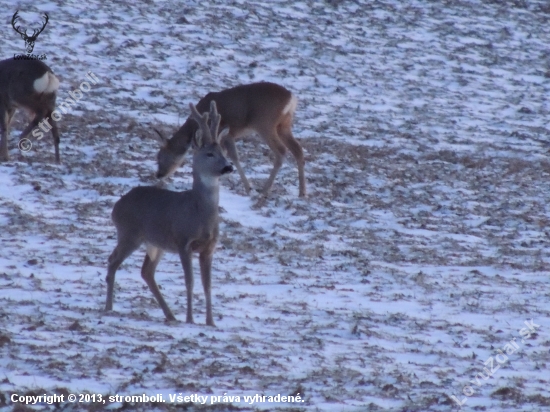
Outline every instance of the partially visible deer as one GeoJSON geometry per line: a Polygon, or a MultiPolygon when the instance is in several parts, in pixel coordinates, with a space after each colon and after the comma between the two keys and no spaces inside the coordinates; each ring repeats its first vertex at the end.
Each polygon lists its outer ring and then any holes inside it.
{"type": "MultiPolygon", "coordinates": [[[[250,193],[250,185],[240,164],[238,155],[235,145],[236,140],[252,132],[258,133],[271,149],[275,156],[274,166],[263,190],[264,195],[268,193],[280,168],[287,149],[292,153],[297,163],[299,178],[299,196],[304,197],[306,193],[303,150],[292,134],[292,129],[293,118],[297,103],[297,99],[290,91],[279,85],[267,82],[260,82],[235,87],[217,92],[209,93],[199,101],[196,107],[200,113],[206,112],[211,101],[215,100],[222,119],[220,127],[227,133],[222,138],[222,145],[226,151],[228,156],[236,166],[247,193],[250,193]]],[[[163,178],[173,173],[183,162],[185,154],[191,145],[197,124],[189,117],[179,130],[175,132],[171,139],[167,139],[158,132],[161,144],[161,148],[157,156],[158,166],[157,178],[163,178]]]]}
{"type": "MultiPolygon", "coordinates": [[[[55,109],[56,96],[59,85],[59,81],[50,68],[44,63],[38,60],[15,60],[11,58],[0,62],[0,160],[9,160],[8,149],[9,126],[17,107],[24,108],[34,114],[34,118],[19,136],[20,141],[26,137],[35,128],[42,123],[41,128],[44,132],[51,130],[55,147],[55,162],[60,163],[59,148],[60,141],[57,123],[52,117],[52,113],[55,109]]],[[[43,135],[39,128],[33,134],[43,135]]]]}
{"type": "Polygon", "coordinates": [[[112,310],[115,274],[120,264],[145,242],[147,250],[141,274],[163,311],[167,320],[176,320],[163,298],[154,278],[156,267],[165,251],[179,253],[185,276],[187,295],[187,323],[193,323],[193,312],[192,307],[193,289],[192,252],[199,252],[200,268],[206,303],[206,324],[213,326],[211,295],[211,269],[212,259],[218,237],[219,176],[233,171],[232,165],[225,157],[219,144],[218,133],[220,118],[216,110],[216,102],[210,104],[210,129],[207,125],[209,114],[200,115],[195,107],[191,104],[193,122],[197,122],[199,131],[193,137],[196,148],[193,157],[193,189],[183,192],[175,192],[155,187],[138,187],[131,190],[116,203],[113,209],[112,218],[117,230],[118,244],[109,258],[107,280],[107,297],[105,310],[112,310]]]}

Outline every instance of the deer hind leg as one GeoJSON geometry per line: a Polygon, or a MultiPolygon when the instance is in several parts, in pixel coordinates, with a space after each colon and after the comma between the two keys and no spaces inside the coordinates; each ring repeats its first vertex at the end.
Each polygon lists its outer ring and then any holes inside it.
{"type": "Polygon", "coordinates": [[[54,143],[55,155],[55,159],[57,164],[61,163],[60,162],[60,156],[59,149],[60,139],[58,127],[57,122],[51,118],[51,114],[50,112],[48,116],[51,120],[51,125],[52,129],[51,130],[54,143]]]}
{"type": "Polygon", "coordinates": [[[35,117],[33,119],[27,126],[19,136],[19,140],[21,140],[25,138],[30,134],[32,130],[38,126],[41,121],[45,119],[45,113],[37,112],[39,113],[35,113],[35,117]]]}
{"type": "Polygon", "coordinates": [[[290,124],[283,124],[278,127],[278,134],[281,140],[290,151],[295,159],[297,164],[299,180],[299,197],[306,197],[306,186],[304,166],[305,166],[305,161],[302,147],[294,137],[291,130],[290,124]]]}
{"type": "Polygon", "coordinates": [[[106,278],[107,286],[107,294],[105,311],[109,311],[113,309],[114,288],[115,274],[122,262],[128,257],[140,246],[140,242],[130,241],[119,241],[118,244],[108,259],[108,273],[106,278]]]}
{"type": "Polygon", "coordinates": [[[49,124],[51,125],[51,131],[53,139],[55,152],[55,160],[58,165],[60,162],[60,156],[59,149],[60,139],[57,121],[53,117],[52,115],[55,110],[56,100],[56,96],[55,92],[44,96],[44,100],[47,110],[44,114],[47,121],[49,120],[49,124]]]}
{"type": "Polygon", "coordinates": [[[274,181],[276,176],[282,165],[283,160],[287,150],[285,146],[281,141],[275,129],[263,132],[260,133],[260,134],[265,142],[266,142],[274,154],[275,160],[274,158],[273,168],[267,181],[264,186],[262,191],[262,195],[267,195],[274,181]]]}
{"type": "Polygon", "coordinates": [[[142,277],[155,297],[160,306],[163,311],[165,316],[168,321],[174,321],[176,319],[166,303],[158,287],[154,278],[156,268],[164,253],[161,249],[151,246],[147,246],[147,253],[142,267],[141,274],[142,277]]]}

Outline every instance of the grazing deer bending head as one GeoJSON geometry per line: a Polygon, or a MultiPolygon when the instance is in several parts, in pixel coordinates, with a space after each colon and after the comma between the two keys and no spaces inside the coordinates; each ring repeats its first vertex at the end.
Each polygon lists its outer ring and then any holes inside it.
{"type": "Polygon", "coordinates": [[[12,19],[11,24],[14,29],[17,33],[21,35],[25,42],[27,53],[30,54],[32,53],[34,48],[34,44],[37,39],[38,35],[44,30],[49,20],[48,14],[44,13],[45,20],[41,29],[33,29],[33,33],[30,37],[27,33],[27,30],[21,32],[21,27],[15,25],[19,17],[17,10],[12,19]]]}
{"type": "MultiPolygon", "coordinates": [[[[197,109],[201,113],[207,111],[211,101],[215,100],[221,117],[221,127],[226,133],[221,143],[227,152],[228,157],[232,160],[236,167],[247,192],[250,193],[250,185],[240,164],[238,155],[234,141],[252,132],[258,133],[271,149],[275,157],[274,165],[269,177],[263,189],[263,195],[268,193],[281,166],[284,156],[289,149],[297,163],[299,179],[299,196],[304,197],[306,193],[303,150],[292,134],[292,125],[297,103],[297,99],[290,91],[279,85],[267,82],[243,85],[213,93],[209,93],[198,102],[197,109]]],[[[157,178],[164,178],[174,172],[183,162],[185,154],[191,145],[197,125],[190,117],[174,135],[168,140],[158,132],[160,138],[161,148],[157,154],[158,167],[157,178]]]]}
{"type": "Polygon", "coordinates": [[[141,274],[163,311],[167,320],[176,320],[165,301],[154,279],[156,267],[165,251],[178,253],[184,270],[187,295],[187,323],[193,323],[193,312],[192,308],[193,286],[192,253],[198,251],[202,281],[206,303],[206,324],[213,326],[211,295],[211,266],[218,235],[219,177],[234,170],[232,165],[225,157],[219,144],[218,133],[220,118],[216,110],[216,102],[210,104],[210,116],[207,112],[201,116],[195,107],[191,105],[191,119],[198,124],[197,131],[193,137],[196,148],[193,157],[193,189],[183,192],[175,192],[155,187],[138,187],[133,189],[116,202],[111,216],[117,229],[118,242],[115,249],[109,258],[107,281],[108,286],[105,310],[112,310],[113,302],[115,273],[122,262],[145,242],[147,250],[141,274]]]}
{"type": "Polygon", "coordinates": [[[44,63],[38,60],[21,60],[7,59],[0,62],[0,160],[8,160],[8,148],[9,126],[17,107],[22,107],[34,114],[34,118],[20,135],[20,141],[26,137],[32,131],[34,137],[42,138],[44,132],[51,130],[54,141],[56,162],[60,163],[59,146],[60,141],[57,123],[52,117],[52,113],[55,109],[57,91],[59,87],[59,81],[50,68],[44,63]],[[36,128],[40,125],[40,129],[36,128]]]}

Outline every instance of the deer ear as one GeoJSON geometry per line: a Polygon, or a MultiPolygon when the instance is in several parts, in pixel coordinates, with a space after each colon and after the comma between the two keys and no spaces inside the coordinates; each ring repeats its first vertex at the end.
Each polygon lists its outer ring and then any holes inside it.
{"type": "Polygon", "coordinates": [[[152,129],[156,132],[156,135],[154,135],[155,139],[160,143],[163,148],[167,146],[168,139],[158,130],[155,128],[152,129]]]}
{"type": "Polygon", "coordinates": [[[199,148],[201,148],[203,143],[203,138],[201,130],[200,129],[195,132],[193,141],[194,145],[194,147],[199,148]]]}
{"type": "Polygon", "coordinates": [[[226,127],[219,133],[216,139],[216,141],[219,145],[221,143],[223,138],[228,135],[229,135],[229,129],[230,128],[226,127]]]}

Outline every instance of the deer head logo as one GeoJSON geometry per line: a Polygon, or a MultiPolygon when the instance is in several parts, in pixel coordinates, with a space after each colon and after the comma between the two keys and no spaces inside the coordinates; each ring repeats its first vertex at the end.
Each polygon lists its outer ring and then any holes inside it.
{"type": "Polygon", "coordinates": [[[32,53],[34,48],[34,44],[39,34],[43,31],[47,24],[49,19],[48,14],[44,13],[45,20],[41,29],[33,29],[33,33],[30,37],[27,33],[27,30],[22,31],[20,26],[16,26],[17,21],[19,17],[17,10],[12,19],[12,26],[17,33],[19,33],[24,40],[26,49],[28,54],[32,53]]]}

